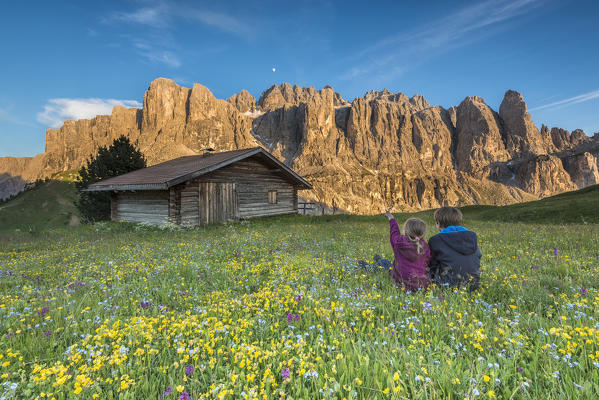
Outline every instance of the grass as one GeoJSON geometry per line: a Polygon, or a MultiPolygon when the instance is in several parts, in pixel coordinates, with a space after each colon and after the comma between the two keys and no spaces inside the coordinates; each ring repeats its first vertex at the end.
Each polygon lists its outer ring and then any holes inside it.
{"type": "MultiPolygon", "coordinates": [[[[123,223],[107,223],[51,230],[40,237],[18,232],[0,243],[0,397],[74,399],[131,399],[228,398],[360,399],[379,398],[407,399],[520,398],[597,398],[599,394],[599,276],[598,272],[599,224],[559,226],[468,220],[466,225],[478,232],[483,255],[482,289],[476,293],[437,289],[412,295],[397,289],[385,272],[366,274],[356,267],[356,258],[371,258],[376,252],[391,259],[386,218],[380,217],[325,216],[321,217],[288,216],[191,229],[163,229],[123,223]]],[[[430,223],[431,213],[420,214],[430,223]]]]}
{"type": "Polygon", "coordinates": [[[27,190],[8,202],[0,203],[0,234],[12,233],[16,230],[26,231],[37,233],[46,230],[63,227],[76,223],[79,219],[79,214],[75,204],[77,193],[73,183],[65,181],[53,180],[39,184],[31,190],[27,190]]]}
{"type": "Polygon", "coordinates": [[[583,189],[550,197],[537,201],[522,203],[499,207],[491,206],[469,206],[461,208],[466,217],[483,221],[521,222],[543,224],[562,224],[566,223],[593,224],[599,223],[599,185],[594,185],[583,189]]]}

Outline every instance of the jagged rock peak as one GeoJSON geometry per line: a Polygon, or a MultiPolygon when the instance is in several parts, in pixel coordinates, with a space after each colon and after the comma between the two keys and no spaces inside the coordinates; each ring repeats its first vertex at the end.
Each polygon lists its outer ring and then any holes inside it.
{"type": "Polygon", "coordinates": [[[273,85],[261,95],[257,103],[257,107],[262,111],[269,111],[286,106],[293,106],[302,103],[318,102],[322,99],[327,98],[331,98],[335,106],[341,106],[349,104],[337,93],[329,86],[327,86],[321,90],[317,90],[313,87],[301,87],[297,85],[291,85],[288,83],[284,83],[279,86],[273,85]]]}
{"type": "Polygon", "coordinates": [[[527,106],[524,100],[522,95],[518,92],[514,90],[507,90],[505,94],[502,102],[500,106],[500,114],[502,113],[501,109],[504,109],[504,113],[509,109],[510,112],[516,113],[520,116],[525,116],[528,114],[529,118],[531,116],[527,112],[527,106]]]}
{"type": "Polygon", "coordinates": [[[429,108],[431,106],[430,105],[423,95],[415,94],[410,99],[410,103],[417,107],[421,109],[429,108]]]}
{"type": "Polygon", "coordinates": [[[237,94],[235,94],[226,100],[238,109],[241,113],[252,112],[256,109],[256,100],[247,90],[243,89],[237,94]]]}
{"type": "MultiPolygon", "coordinates": [[[[334,99],[333,97],[335,107],[346,107],[351,105],[351,103],[344,99],[342,97],[338,92],[334,92],[334,99]]],[[[323,89],[330,89],[334,91],[334,90],[330,85],[326,85],[323,89]]]]}
{"type": "Polygon", "coordinates": [[[158,78],[151,82],[148,89],[144,95],[143,106],[143,111],[142,130],[162,128],[167,122],[180,120],[185,122],[187,114],[187,104],[191,89],[180,86],[170,79],[162,78],[158,78]]]}
{"type": "Polygon", "coordinates": [[[412,98],[410,98],[402,92],[394,93],[391,92],[386,88],[381,91],[373,90],[366,93],[362,98],[368,101],[379,100],[386,101],[403,104],[408,104],[412,106],[418,111],[431,107],[429,103],[425,99],[422,95],[415,94],[412,98]]]}
{"type": "Polygon", "coordinates": [[[508,151],[512,157],[519,158],[542,154],[551,153],[552,144],[548,137],[543,138],[538,129],[533,123],[530,115],[527,111],[527,106],[522,96],[519,92],[512,90],[508,90],[505,94],[499,110],[499,114],[503,122],[506,145],[508,151]]]}
{"type": "Polygon", "coordinates": [[[475,174],[480,173],[488,164],[507,161],[509,157],[503,142],[500,122],[496,113],[485,103],[483,98],[476,96],[465,98],[456,109],[456,165],[458,170],[470,172],[475,174]]]}
{"type": "Polygon", "coordinates": [[[576,146],[584,142],[586,142],[590,140],[590,139],[582,129],[577,129],[573,131],[572,132],[570,136],[570,142],[571,146],[576,146]]]}
{"type": "Polygon", "coordinates": [[[485,105],[486,105],[485,99],[479,96],[467,96],[460,104],[460,105],[468,103],[479,103],[485,105]]]}

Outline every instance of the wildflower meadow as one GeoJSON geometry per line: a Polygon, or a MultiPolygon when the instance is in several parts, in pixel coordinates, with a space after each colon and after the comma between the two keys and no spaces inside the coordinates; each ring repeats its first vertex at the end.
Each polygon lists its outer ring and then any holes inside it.
{"type": "MultiPolygon", "coordinates": [[[[477,231],[483,255],[481,289],[474,293],[438,288],[411,294],[398,289],[385,271],[367,273],[357,266],[356,259],[370,259],[377,253],[392,260],[387,221],[382,217],[333,216],[329,217],[288,216],[189,229],[161,228],[119,223],[105,223],[33,234],[24,232],[0,238],[0,399],[380,399],[489,399],[599,398],[599,225],[534,225],[465,220],[466,226],[477,231]]],[[[428,214],[429,236],[437,233],[428,214]]]]}

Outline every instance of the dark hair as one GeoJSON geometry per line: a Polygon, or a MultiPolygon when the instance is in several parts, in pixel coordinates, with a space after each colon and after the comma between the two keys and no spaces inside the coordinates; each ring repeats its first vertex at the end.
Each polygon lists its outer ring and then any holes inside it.
{"type": "Polygon", "coordinates": [[[462,224],[462,214],[460,210],[454,207],[445,206],[436,210],[434,214],[435,221],[437,222],[440,227],[445,228],[451,226],[458,226],[462,224]]]}

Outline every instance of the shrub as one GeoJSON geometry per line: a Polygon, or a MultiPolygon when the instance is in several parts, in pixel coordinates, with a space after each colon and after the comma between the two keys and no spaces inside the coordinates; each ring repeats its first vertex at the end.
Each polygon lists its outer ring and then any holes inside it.
{"type": "Polygon", "coordinates": [[[110,147],[100,147],[96,156],[87,162],[87,165],[82,167],[79,171],[80,178],[75,184],[79,192],[79,199],[77,205],[84,222],[92,222],[106,220],[110,219],[110,192],[89,192],[83,191],[91,184],[107,178],[113,177],[139,169],[146,167],[146,160],[142,153],[134,146],[130,142],[128,138],[123,135],[114,141],[110,147]]]}

